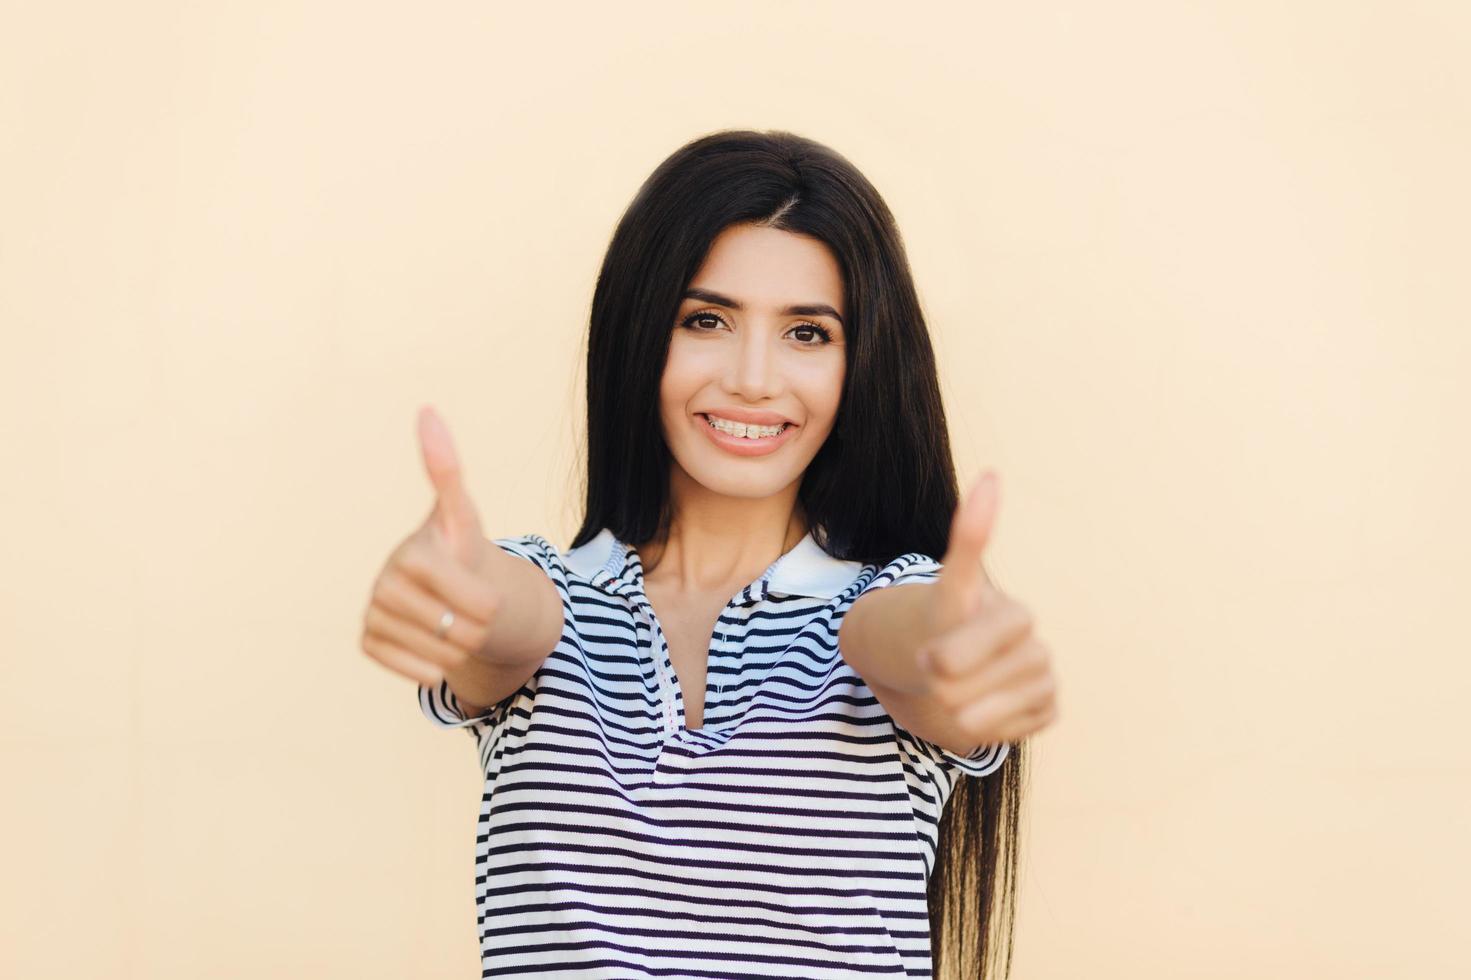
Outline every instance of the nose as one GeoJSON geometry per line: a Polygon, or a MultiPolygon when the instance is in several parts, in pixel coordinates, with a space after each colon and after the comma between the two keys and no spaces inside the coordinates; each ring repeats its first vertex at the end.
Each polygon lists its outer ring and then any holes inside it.
{"type": "Polygon", "coordinates": [[[735,361],[727,368],[725,391],[753,403],[780,395],[782,390],[778,353],[767,332],[759,329],[740,331],[738,343],[734,345],[735,361]]]}

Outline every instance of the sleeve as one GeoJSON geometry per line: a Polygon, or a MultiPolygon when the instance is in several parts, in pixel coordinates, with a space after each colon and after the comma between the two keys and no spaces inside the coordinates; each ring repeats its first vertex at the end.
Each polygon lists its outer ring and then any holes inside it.
{"type": "MultiPolygon", "coordinates": [[[[961,755],[915,735],[895,721],[893,725],[900,748],[913,762],[928,762],[952,772],[978,777],[986,776],[1000,768],[1011,751],[1008,743],[983,744],[967,755],[961,755]]],[[[943,565],[929,555],[914,552],[901,555],[886,564],[861,591],[860,595],[872,589],[904,584],[937,582],[943,565]]]]}
{"type": "Polygon", "coordinates": [[[445,681],[441,681],[437,688],[419,684],[419,701],[421,709],[428,720],[439,728],[462,728],[478,724],[494,726],[503,722],[511,704],[520,692],[513,692],[500,702],[476,716],[468,716],[445,681]]]}
{"type": "MultiPolygon", "coordinates": [[[[475,716],[468,716],[444,680],[436,687],[418,685],[418,700],[422,713],[436,727],[448,729],[468,728],[474,736],[482,729],[490,729],[492,733],[506,722],[512,707],[537,682],[534,677],[528,684],[475,716]]],[[[494,539],[494,543],[504,551],[530,562],[543,570],[556,586],[565,609],[570,607],[566,568],[555,548],[544,537],[534,534],[494,539]]]]}
{"type": "Polygon", "coordinates": [[[968,755],[960,755],[921,738],[905,729],[896,722],[894,726],[898,742],[908,758],[914,762],[927,761],[949,771],[979,778],[991,774],[1000,768],[1010,753],[1010,743],[984,744],[968,755]]]}

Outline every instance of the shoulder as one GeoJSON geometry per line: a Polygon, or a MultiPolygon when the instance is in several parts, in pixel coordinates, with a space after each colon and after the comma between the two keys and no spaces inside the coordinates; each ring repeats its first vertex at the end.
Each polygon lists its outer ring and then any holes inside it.
{"type": "Polygon", "coordinates": [[[919,552],[910,552],[895,557],[883,565],[870,565],[871,576],[860,589],[860,595],[869,591],[898,584],[925,583],[937,581],[943,564],[932,556],[919,552]]]}
{"type": "Polygon", "coordinates": [[[492,539],[494,543],[504,551],[536,565],[556,581],[565,583],[567,571],[563,556],[551,542],[540,534],[528,533],[523,535],[501,537],[492,539]]]}

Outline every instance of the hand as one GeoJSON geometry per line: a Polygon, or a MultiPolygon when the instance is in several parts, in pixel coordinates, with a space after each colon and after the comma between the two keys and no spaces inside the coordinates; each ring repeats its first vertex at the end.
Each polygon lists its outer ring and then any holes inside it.
{"type": "Polygon", "coordinates": [[[952,519],[949,543],[938,580],[926,589],[933,604],[927,621],[936,625],[936,630],[919,648],[920,667],[930,681],[931,695],[979,745],[1012,742],[1036,732],[1057,719],[1056,688],[1048,650],[1033,634],[1033,618],[1024,607],[988,583],[981,563],[997,511],[997,478],[988,470],[967,493],[952,519]]]}
{"type": "Polygon", "coordinates": [[[502,598],[496,581],[505,569],[504,563],[517,561],[484,537],[476,509],[464,489],[459,462],[448,430],[437,414],[426,405],[418,415],[418,431],[424,464],[438,496],[426,521],[393,550],[374,584],[364,623],[362,648],[370,657],[392,670],[431,687],[463,670],[477,651],[485,645],[502,598]],[[455,619],[442,639],[434,634],[445,610],[452,612],[455,619]]]}

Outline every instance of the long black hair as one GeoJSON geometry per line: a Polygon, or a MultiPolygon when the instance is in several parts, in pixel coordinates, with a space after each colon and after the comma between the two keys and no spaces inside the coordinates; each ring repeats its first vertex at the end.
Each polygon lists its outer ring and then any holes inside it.
{"type": "MultiPolygon", "coordinates": [[[[587,416],[585,511],[573,549],[608,528],[622,541],[643,542],[666,536],[670,517],[668,448],[660,432],[659,391],[673,325],[682,296],[718,235],[730,225],[752,223],[814,237],[831,249],[842,272],[847,369],[834,428],[804,473],[798,497],[814,536],[833,558],[880,564],[908,551],[943,556],[959,495],[933,350],[897,225],[877,190],[849,161],[828,147],[787,131],[719,131],[690,141],[662,162],[643,184],[615,228],[596,282],[587,337],[586,386],[587,416]]],[[[927,885],[935,977],[947,963],[955,977],[1009,976],[1015,914],[1017,835],[1025,755],[1025,743],[1015,744],[999,772],[979,780],[959,774],[939,826],[935,864],[927,885]]]]}

